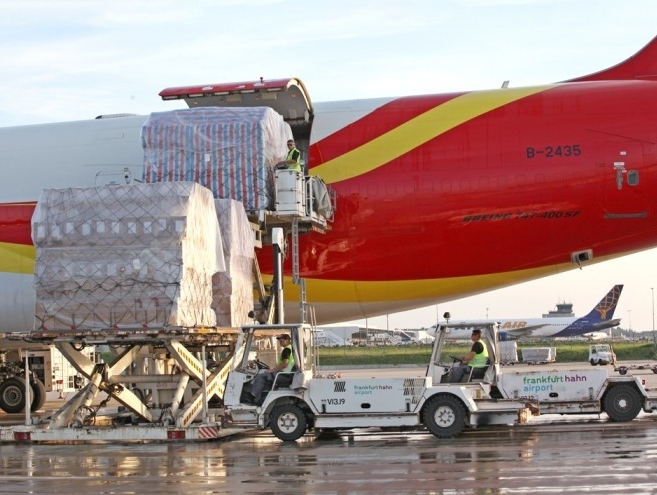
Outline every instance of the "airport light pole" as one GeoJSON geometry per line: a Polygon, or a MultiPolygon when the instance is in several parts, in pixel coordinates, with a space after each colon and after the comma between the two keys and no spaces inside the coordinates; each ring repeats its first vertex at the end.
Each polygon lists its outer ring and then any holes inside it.
{"type": "Polygon", "coordinates": [[[655,344],[655,348],[657,349],[657,335],[655,335],[655,288],[650,286],[650,290],[652,298],[652,339],[655,344]]]}
{"type": "MultiPolygon", "coordinates": [[[[629,315],[630,325],[629,332],[631,336],[632,334],[632,310],[628,308],[627,313],[629,315]]],[[[618,335],[621,336],[622,336],[622,332],[618,335]]]]}
{"type": "Polygon", "coordinates": [[[629,320],[629,330],[631,333],[632,328],[631,315],[632,310],[628,310],[629,320]]]}

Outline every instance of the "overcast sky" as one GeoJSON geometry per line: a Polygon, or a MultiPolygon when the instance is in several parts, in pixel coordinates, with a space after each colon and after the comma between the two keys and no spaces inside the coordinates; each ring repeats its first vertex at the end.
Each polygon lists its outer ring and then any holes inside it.
{"type": "MultiPolygon", "coordinates": [[[[559,81],[605,69],[634,54],[657,34],[657,3],[653,0],[423,0],[388,1],[230,0],[112,0],[0,0],[0,127],[92,118],[99,114],[131,112],[141,114],[184,107],[180,102],[162,102],[157,95],[164,87],[297,76],[304,82],[313,101],[321,101],[497,88],[507,79],[515,87],[559,81]]],[[[430,326],[446,310],[456,318],[538,317],[561,301],[572,302],[577,316],[586,314],[616,282],[626,284],[616,313],[625,328],[644,330],[653,329],[653,287],[657,289],[657,249],[451,303],[368,320],[368,325],[395,328],[430,326]]]]}

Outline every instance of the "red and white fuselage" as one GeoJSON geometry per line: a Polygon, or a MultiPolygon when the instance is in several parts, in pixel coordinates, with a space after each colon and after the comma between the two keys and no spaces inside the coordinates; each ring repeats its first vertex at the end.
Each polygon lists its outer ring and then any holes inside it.
{"type": "MultiPolygon", "coordinates": [[[[311,175],[319,175],[336,190],[338,207],[332,229],[328,234],[303,235],[300,246],[300,275],[306,279],[307,300],[315,306],[319,323],[335,322],[417,308],[570,269],[582,263],[596,262],[657,246],[657,42],[656,38],[633,58],[611,69],[576,81],[525,88],[309,104],[308,113],[294,132],[311,175]]],[[[32,282],[35,252],[30,237],[30,218],[40,191],[45,188],[82,187],[142,177],[140,131],[146,115],[0,129],[0,283],[0,331],[31,330],[35,303],[32,282]]],[[[258,260],[264,273],[271,273],[271,256],[266,250],[258,260]]],[[[166,99],[194,97],[182,88],[172,88],[166,99]]],[[[293,319],[295,289],[290,285],[286,295],[289,305],[288,317],[293,319]]]]}

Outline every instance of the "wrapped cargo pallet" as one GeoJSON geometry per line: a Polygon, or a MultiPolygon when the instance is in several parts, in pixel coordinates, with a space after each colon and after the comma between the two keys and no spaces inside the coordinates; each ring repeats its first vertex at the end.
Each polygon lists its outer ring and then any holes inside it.
{"type": "Polygon", "coordinates": [[[234,200],[226,199],[220,199],[215,202],[223,243],[223,252],[227,271],[216,273],[213,277],[213,308],[216,312],[217,326],[236,327],[253,322],[247,315],[254,308],[253,301],[253,262],[255,242],[255,237],[242,204],[234,200]]]}
{"type": "Polygon", "coordinates": [[[556,361],[556,347],[537,347],[535,348],[525,348],[521,349],[523,362],[530,364],[540,364],[551,363],[556,361]]]}
{"type": "Polygon", "coordinates": [[[36,249],[35,282],[37,301],[35,317],[36,330],[103,329],[166,326],[215,326],[216,318],[212,307],[212,274],[224,270],[221,239],[213,197],[209,190],[195,183],[168,183],[43,190],[32,218],[32,236],[36,249]]]}
{"type": "Polygon", "coordinates": [[[517,345],[517,341],[503,341],[498,344],[500,355],[500,363],[504,365],[518,363],[517,345]]]}
{"type": "Polygon", "coordinates": [[[180,181],[196,182],[210,189],[216,198],[233,199],[242,203],[247,211],[253,211],[271,208],[273,204],[273,170],[277,162],[283,159],[287,151],[286,140],[292,137],[290,128],[281,115],[268,107],[228,108],[205,107],[199,108],[152,113],[144,124],[142,130],[144,181],[148,183],[180,181]]]}

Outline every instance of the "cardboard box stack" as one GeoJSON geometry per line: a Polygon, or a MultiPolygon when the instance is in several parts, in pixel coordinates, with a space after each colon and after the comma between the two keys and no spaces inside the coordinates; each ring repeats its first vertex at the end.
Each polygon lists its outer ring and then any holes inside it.
{"type": "Polygon", "coordinates": [[[43,191],[32,218],[32,235],[37,253],[35,269],[36,306],[35,329],[43,330],[99,329],[168,326],[214,326],[217,318],[212,307],[212,275],[224,269],[221,238],[213,196],[209,190],[197,184],[186,182],[84,188],[52,189],[43,191]]]}
{"type": "Polygon", "coordinates": [[[255,237],[242,204],[234,200],[228,199],[220,199],[215,201],[223,242],[223,253],[227,271],[216,273],[213,277],[213,302],[212,306],[216,313],[217,325],[222,326],[236,327],[253,322],[247,315],[254,308],[253,299],[253,264],[255,237]]]}
{"type": "Polygon", "coordinates": [[[236,107],[232,108],[204,107],[152,113],[144,124],[142,130],[142,145],[144,152],[144,181],[149,183],[179,181],[189,181],[196,182],[212,190],[215,198],[233,199],[242,203],[247,211],[273,208],[273,170],[276,164],[287,155],[286,141],[293,136],[289,127],[282,116],[269,107],[236,107]]]}

